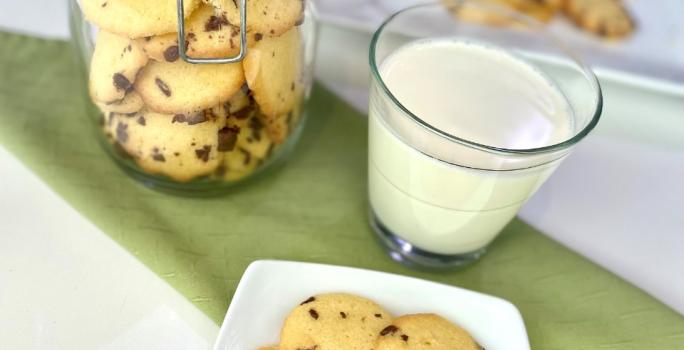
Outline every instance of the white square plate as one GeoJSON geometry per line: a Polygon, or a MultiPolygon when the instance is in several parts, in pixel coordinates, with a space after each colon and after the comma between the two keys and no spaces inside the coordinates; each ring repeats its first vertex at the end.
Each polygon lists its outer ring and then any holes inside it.
{"type": "Polygon", "coordinates": [[[375,301],[396,316],[411,313],[437,313],[468,330],[486,350],[530,350],[529,343],[522,317],[517,308],[507,301],[492,296],[414,278],[367,270],[318,264],[278,261],[256,261],[248,267],[241,280],[229,308],[214,350],[256,350],[263,346],[277,344],[281,326],[288,313],[302,301],[315,294],[331,292],[345,292],[365,297],[375,301]]]}

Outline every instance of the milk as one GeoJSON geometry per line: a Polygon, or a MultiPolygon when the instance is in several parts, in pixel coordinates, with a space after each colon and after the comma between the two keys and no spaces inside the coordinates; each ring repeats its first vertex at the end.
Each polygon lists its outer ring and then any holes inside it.
{"type": "MultiPolygon", "coordinates": [[[[439,136],[412,120],[388,99],[378,84],[373,83],[369,116],[369,192],[371,207],[378,220],[393,233],[416,247],[435,253],[453,255],[477,251],[491,242],[558,165],[558,157],[538,155],[532,168],[528,164],[517,170],[516,165],[524,157],[496,154],[464,146],[439,136]]],[[[565,141],[574,135],[573,114],[566,99],[552,81],[541,72],[516,56],[495,48],[456,40],[433,39],[410,43],[393,52],[379,67],[379,72],[388,89],[404,107],[433,127],[456,137],[488,146],[510,149],[526,149],[543,147],[565,141]]]]}

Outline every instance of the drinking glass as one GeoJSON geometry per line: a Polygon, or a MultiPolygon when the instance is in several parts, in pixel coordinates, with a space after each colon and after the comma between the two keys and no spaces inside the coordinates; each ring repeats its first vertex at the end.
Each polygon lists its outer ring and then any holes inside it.
{"type": "MultiPolygon", "coordinates": [[[[369,115],[369,192],[371,225],[393,259],[408,264],[433,267],[448,267],[466,264],[481,257],[489,245],[572,150],[598,123],[602,108],[602,95],[598,81],[590,69],[583,63],[539,21],[494,5],[472,0],[463,0],[418,5],[400,11],[388,18],[374,34],[370,49],[371,81],[369,115]],[[503,52],[528,66],[547,82],[556,95],[563,99],[569,121],[562,127],[567,129],[567,136],[552,143],[531,147],[506,146],[506,139],[523,138],[534,130],[525,126],[530,116],[514,114],[515,105],[497,107],[501,115],[479,115],[477,106],[470,110],[470,118],[492,118],[485,123],[493,135],[499,135],[503,139],[485,142],[459,132],[442,128],[430,122],[429,116],[413,113],[387,82],[383,66],[398,51],[412,44],[429,40],[451,40],[503,52]],[[518,126],[509,130],[511,123],[518,126]]],[[[425,99],[425,103],[450,104],[463,97],[429,93],[434,86],[412,86],[411,100],[425,99]]],[[[472,91],[486,95],[492,91],[504,91],[502,87],[491,84],[482,91],[472,91]]],[[[492,65],[490,74],[513,74],[505,69],[492,65]]],[[[436,61],[434,69],[451,69],[450,64],[436,61]]],[[[515,101],[515,89],[509,89],[511,100],[515,101]]],[[[552,124],[548,128],[562,128],[552,124]]],[[[485,102],[481,108],[489,108],[485,102]]],[[[477,90],[482,84],[472,87],[477,90]]]]}

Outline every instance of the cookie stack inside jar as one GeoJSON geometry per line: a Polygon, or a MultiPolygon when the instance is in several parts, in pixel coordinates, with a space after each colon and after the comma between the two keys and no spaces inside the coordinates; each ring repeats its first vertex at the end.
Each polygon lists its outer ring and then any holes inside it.
{"type": "MultiPolygon", "coordinates": [[[[227,64],[191,64],[184,61],[179,54],[176,0],[81,0],[81,6],[87,20],[99,29],[90,66],[89,89],[92,100],[103,113],[103,130],[110,141],[134,160],[140,170],[151,175],[162,175],[180,183],[206,178],[234,181],[247,177],[269,161],[281,146],[291,138],[301,119],[303,99],[309,84],[305,80],[301,28],[304,18],[304,0],[247,0],[247,32],[248,52],[242,62],[227,64]]],[[[185,41],[187,55],[194,58],[223,58],[236,56],[240,50],[240,21],[239,0],[185,0],[185,41]]]]}

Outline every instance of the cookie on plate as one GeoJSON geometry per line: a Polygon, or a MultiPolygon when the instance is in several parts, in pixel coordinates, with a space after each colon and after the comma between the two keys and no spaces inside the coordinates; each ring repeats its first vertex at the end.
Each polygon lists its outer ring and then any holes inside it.
{"type": "MultiPolygon", "coordinates": [[[[186,53],[193,58],[216,58],[231,57],[237,55],[240,49],[240,43],[239,28],[231,24],[226,17],[226,12],[207,4],[202,4],[186,22],[186,40],[187,48],[186,53]]],[[[179,59],[178,34],[175,32],[162,35],[138,39],[146,53],[154,60],[161,61],[173,62],[179,59]]]]}
{"type": "Polygon", "coordinates": [[[95,102],[101,111],[105,111],[117,113],[122,114],[127,114],[134,113],[140,111],[144,107],[144,103],[142,99],[138,93],[134,91],[131,91],[126,94],[122,100],[115,102],[106,103],[100,102],[95,102]]]}
{"type": "Polygon", "coordinates": [[[173,114],[178,113],[199,111],[219,105],[229,100],[241,87],[244,83],[244,76],[241,64],[211,64],[193,65],[180,60],[172,63],[151,61],[147,66],[135,83],[135,90],[139,92],[148,108],[156,112],[173,114]]]}
{"type": "MultiPolygon", "coordinates": [[[[305,0],[247,0],[247,29],[251,38],[258,39],[267,36],[279,36],[302,22],[304,18],[304,12],[305,0]]],[[[226,11],[227,18],[230,23],[237,26],[241,24],[239,9],[239,0],[203,0],[222,10],[226,11]]]]}
{"type": "Polygon", "coordinates": [[[635,23],[620,0],[565,0],[564,12],[580,27],[601,36],[611,38],[621,38],[631,33],[635,28],[635,23]]]}
{"type": "Polygon", "coordinates": [[[122,100],[127,92],[131,90],[140,70],[147,64],[148,60],[147,56],[138,44],[128,38],[105,31],[100,30],[91,62],[89,83],[91,96],[94,101],[111,104],[122,100]]]}
{"type": "Polygon", "coordinates": [[[302,62],[300,37],[297,28],[293,29],[278,37],[265,37],[251,47],[243,63],[246,79],[255,100],[266,117],[272,119],[281,118],[291,111],[301,99],[303,89],[302,78],[302,62]]]}
{"type": "Polygon", "coordinates": [[[379,332],[392,323],[392,316],[374,302],[364,298],[347,294],[325,294],[312,297],[304,301],[289,314],[281,331],[281,342],[278,350],[322,349],[329,350],[371,350],[379,332]]]}
{"type": "Polygon", "coordinates": [[[431,314],[416,314],[398,317],[389,325],[378,332],[373,350],[394,350],[398,349],[409,350],[482,350],[483,348],[477,344],[473,338],[464,330],[445,319],[437,315],[431,314]]]}
{"type": "MultiPolygon", "coordinates": [[[[81,7],[87,19],[104,30],[131,38],[137,38],[163,34],[177,31],[177,6],[175,0],[80,0],[81,7]]],[[[202,0],[184,0],[185,18],[189,17],[202,0]]]]}
{"type": "Polygon", "coordinates": [[[223,160],[223,154],[218,152],[219,142],[219,132],[225,123],[225,119],[208,111],[189,115],[183,114],[169,115],[144,110],[130,115],[111,113],[105,124],[113,138],[136,162],[144,171],[155,174],[162,174],[180,182],[185,182],[214,172],[223,160]]]}

